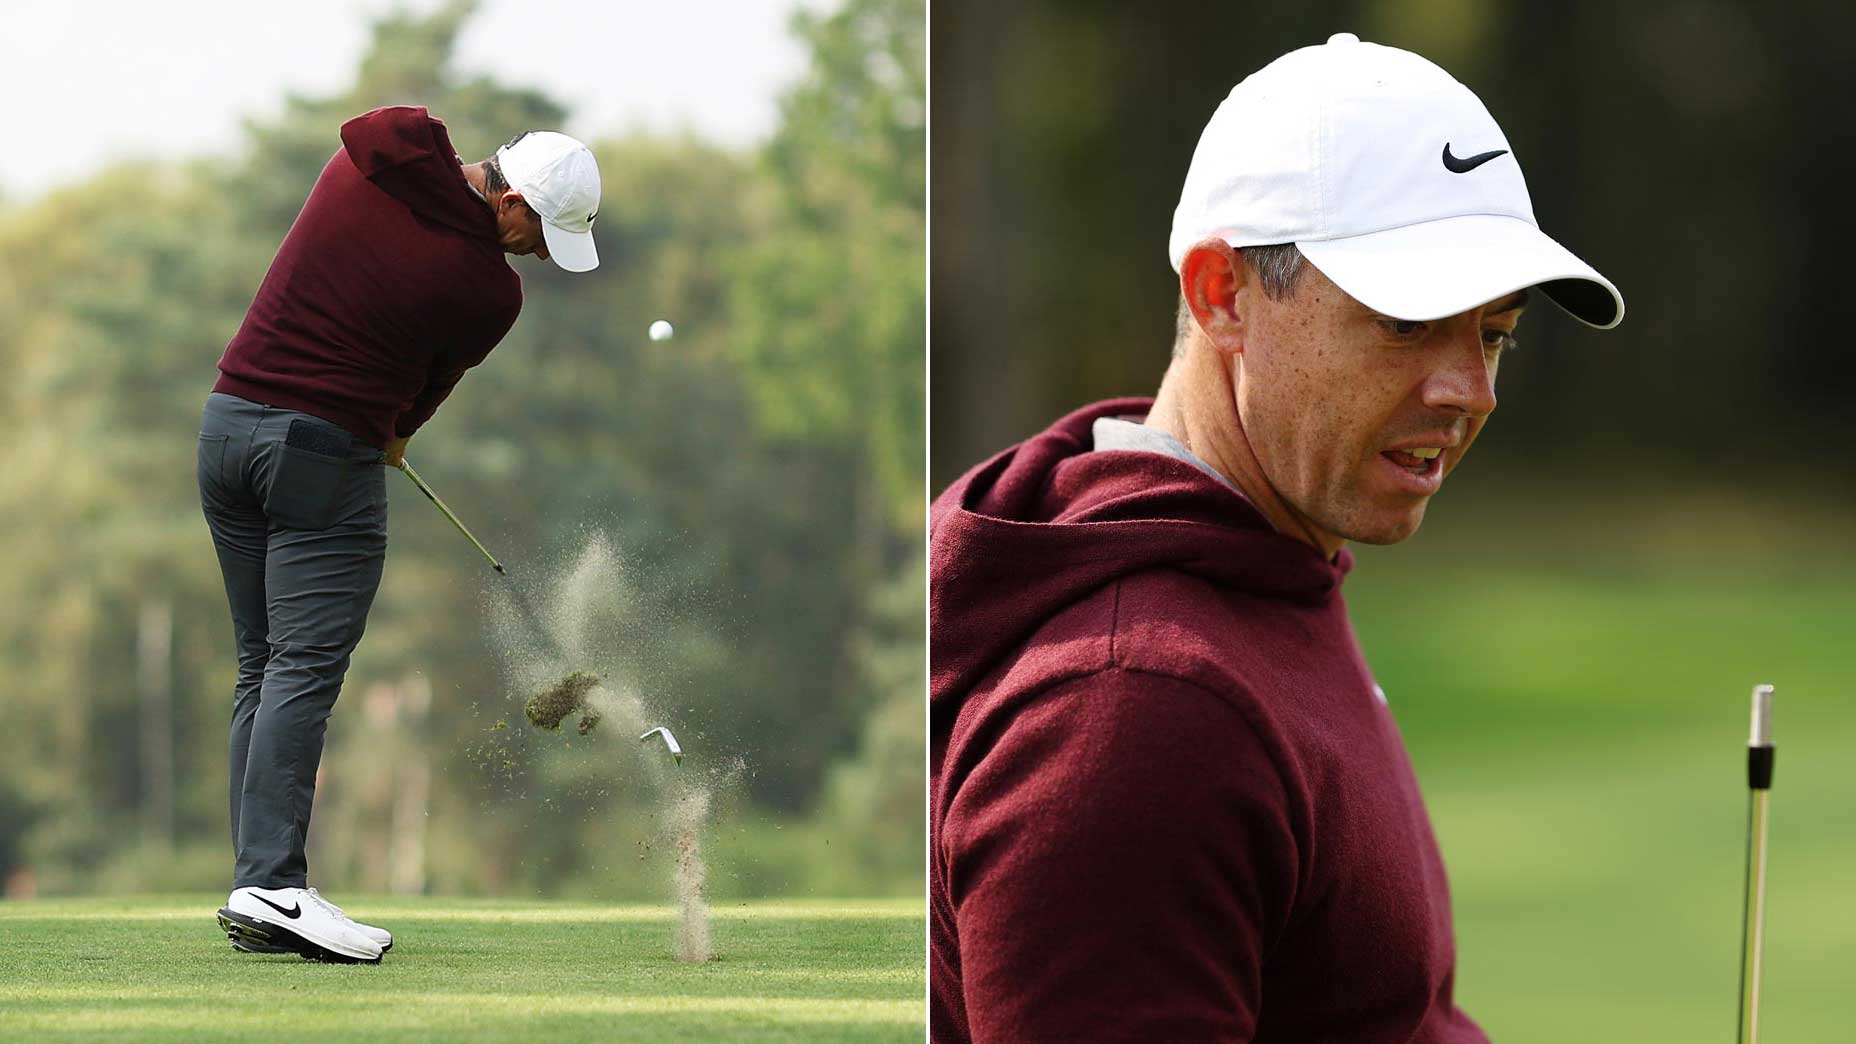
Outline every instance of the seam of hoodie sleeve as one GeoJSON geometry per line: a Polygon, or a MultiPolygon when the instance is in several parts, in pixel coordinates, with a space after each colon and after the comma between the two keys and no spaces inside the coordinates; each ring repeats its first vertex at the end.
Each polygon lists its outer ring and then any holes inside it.
{"type": "Polygon", "coordinates": [[[1118,578],[1115,582],[1108,637],[1108,658],[1111,665],[1117,667],[1121,666],[1116,645],[1116,639],[1119,628],[1119,607],[1123,580],[1118,578]]]}
{"type": "MultiPolygon", "coordinates": [[[[1277,878],[1288,890],[1268,907],[1276,915],[1258,923],[1260,952],[1266,957],[1276,947],[1293,916],[1304,882],[1306,839],[1297,821],[1302,804],[1295,787],[1297,777],[1283,772],[1280,755],[1270,733],[1261,729],[1233,700],[1193,680],[1162,672],[1110,667],[1071,674],[1025,694],[1014,717],[1037,704],[1054,699],[1060,700],[1089,688],[1092,679],[1102,678],[1106,684],[1117,674],[1127,679],[1146,677],[1165,683],[1160,687],[1181,695],[1196,691],[1231,713],[1231,727],[1249,734],[1268,758],[1268,770],[1287,806],[1286,826],[1291,846],[1286,879],[1277,878]]],[[[955,824],[972,816],[972,809],[961,810],[971,799],[963,785],[944,797],[944,819],[934,837],[935,855],[942,863],[948,901],[957,918],[970,895],[966,894],[973,885],[959,867],[964,827],[955,824]]]]}
{"type": "MultiPolygon", "coordinates": [[[[1286,755],[1273,730],[1265,728],[1251,700],[1233,698],[1192,678],[1177,673],[1111,663],[1059,675],[1024,693],[1020,707],[1029,706],[1052,696],[1055,691],[1100,676],[1116,672],[1149,677],[1178,684],[1197,691],[1229,708],[1257,739],[1271,760],[1271,766],[1299,816],[1306,816],[1306,806],[1292,782],[1301,778],[1288,770],[1286,755]]],[[[1305,837],[1297,836],[1298,852],[1305,846],[1305,837]]],[[[995,735],[986,747],[991,747],[999,738],[995,735]]],[[[955,791],[962,780],[953,781],[955,791]]]]}
{"type": "MultiPolygon", "coordinates": [[[[1301,775],[1291,771],[1285,750],[1273,730],[1266,727],[1251,699],[1234,698],[1192,678],[1174,673],[1111,663],[1105,666],[1080,671],[1055,678],[1027,695],[1026,705],[1047,698],[1056,690],[1090,678],[1114,672],[1157,678],[1195,690],[1224,705],[1235,714],[1263,749],[1290,805],[1292,837],[1295,843],[1297,870],[1295,887],[1298,894],[1307,880],[1308,867],[1302,857],[1308,846],[1308,836],[1303,826],[1312,822],[1308,805],[1299,783],[1301,775]]],[[[1291,895],[1289,906],[1293,910],[1295,896],[1291,895]]]]}
{"type": "Polygon", "coordinates": [[[1248,699],[1235,699],[1196,680],[1171,673],[1134,667],[1115,666],[1091,674],[1112,671],[1163,679],[1197,691],[1229,708],[1263,749],[1290,810],[1289,827],[1295,851],[1295,873],[1290,893],[1285,899],[1285,918],[1276,935],[1267,940],[1267,949],[1272,949],[1294,915],[1298,898],[1306,881],[1309,868],[1303,857],[1308,848],[1308,836],[1302,828],[1308,821],[1308,806],[1298,782],[1302,777],[1289,771],[1285,753],[1274,731],[1264,726],[1256,709],[1248,699]]]}

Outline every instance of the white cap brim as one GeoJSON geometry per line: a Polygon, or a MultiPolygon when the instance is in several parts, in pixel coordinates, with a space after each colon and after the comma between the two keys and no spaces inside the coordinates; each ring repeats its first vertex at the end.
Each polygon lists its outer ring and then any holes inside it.
{"type": "Polygon", "coordinates": [[[590,271],[597,267],[599,262],[592,234],[588,232],[573,232],[559,228],[543,219],[542,223],[545,241],[551,260],[564,270],[576,273],[590,271]]]}
{"type": "Polygon", "coordinates": [[[1535,287],[1575,318],[1598,329],[1610,329],[1622,321],[1625,305],[1614,284],[1526,220],[1496,215],[1467,215],[1424,222],[1346,238],[1295,243],[1306,258],[1340,288],[1369,308],[1400,320],[1429,321],[1458,314],[1526,288],[1535,287]]]}

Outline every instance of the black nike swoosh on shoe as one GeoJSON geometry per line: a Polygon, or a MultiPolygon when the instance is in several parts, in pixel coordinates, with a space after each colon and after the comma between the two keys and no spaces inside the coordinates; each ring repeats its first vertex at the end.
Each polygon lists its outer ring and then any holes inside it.
{"type": "Polygon", "coordinates": [[[287,909],[253,892],[253,897],[269,906],[288,917],[294,919],[300,917],[300,904],[293,908],[287,909]]]}
{"type": "Polygon", "coordinates": [[[1495,150],[1478,154],[1465,158],[1455,157],[1451,152],[1450,143],[1446,142],[1442,154],[1443,165],[1451,172],[1460,174],[1469,172],[1481,165],[1500,156],[1507,154],[1508,150],[1495,150]]]}

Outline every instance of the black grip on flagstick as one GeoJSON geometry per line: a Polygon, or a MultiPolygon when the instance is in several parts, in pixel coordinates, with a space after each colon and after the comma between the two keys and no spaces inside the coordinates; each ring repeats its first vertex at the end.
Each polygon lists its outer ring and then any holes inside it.
{"type": "Polygon", "coordinates": [[[1776,749],[1770,746],[1748,747],[1748,781],[1750,789],[1759,790],[1769,790],[1772,782],[1776,757],[1776,749]]]}

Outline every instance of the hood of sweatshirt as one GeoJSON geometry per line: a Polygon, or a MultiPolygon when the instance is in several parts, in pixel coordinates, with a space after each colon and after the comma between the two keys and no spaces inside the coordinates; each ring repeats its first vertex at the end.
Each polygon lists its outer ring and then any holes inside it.
{"type": "Polygon", "coordinates": [[[957,700],[1054,615],[1119,577],[1147,570],[1175,569],[1242,592],[1307,604],[1322,604],[1335,596],[1353,558],[1344,548],[1331,562],[1306,543],[1280,535],[1244,497],[1186,461],[1147,451],[1093,451],[1092,426],[1097,418],[1147,414],[1152,399],[1126,398],[1091,404],[1058,420],[1043,432],[977,465],[937,497],[930,514],[931,703],[940,706],[957,700]]]}
{"type": "Polygon", "coordinates": [[[491,209],[466,180],[444,123],[420,106],[390,106],[373,110],[343,123],[340,133],[346,154],[362,175],[406,206],[422,218],[494,244],[498,242],[497,222],[491,209]]]}

